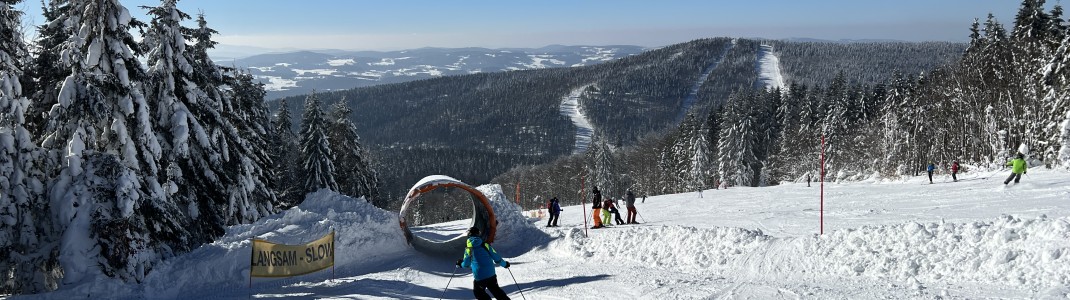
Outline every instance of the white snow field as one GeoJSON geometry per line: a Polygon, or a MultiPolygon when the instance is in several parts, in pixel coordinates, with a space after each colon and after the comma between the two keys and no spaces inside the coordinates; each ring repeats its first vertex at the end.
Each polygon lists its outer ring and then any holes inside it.
{"type": "MultiPolygon", "coordinates": [[[[545,220],[528,220],[497,186],[479,187],[492,199],[500,224],[495,247],[514,267],[497,269],[498,281],[513,299],[961,299],[1013,298],[1070,299],[1070,172],[1033,169],[1018,185],[1003,186],[1006,171],[962,173],[958,183],[940,174],[933,185],[921,177],[895,181],[874,180],[825,185],[825,234],[820,236],[818,184],[792,183],[773,187],[706,190],[700,199],[698,193],[652,196],[637,205],[642,223],[584,231],[581,206],[564,207],[559,228],[544,228],[545,220]]],[[[88,299],[471,299],[471,271],[462,269],[453,276],[455,258],[433,258],[407,247],[395,213],[380,210],[361,201],[323,191],[311,194],[301,206],[248,225],[232,226],[220,240],[161,264],[139,285],[103,278],[91,280],[50,293],[17,298],[88,299]],[[255,279],[249,289],[249,238],[258,237],[285,243],[304,243],[327,233],[332,228],[337,231],[337,265],[333,280],[331,270],[287,279],[255,279]]],[[[464,221],[428,226],[423,231],[463,230],[464,221]]]]}

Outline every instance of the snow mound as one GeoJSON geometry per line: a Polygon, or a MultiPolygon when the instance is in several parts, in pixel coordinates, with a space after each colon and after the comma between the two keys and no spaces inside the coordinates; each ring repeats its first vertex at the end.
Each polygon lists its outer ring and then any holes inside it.
{"type": "MultiPolygon", "coordinates": [[[[246,289],[249,282],[250,249],[251,239],[258,238],[285,244],[303,244],[328,234],[333,229],[336,233],[336,266],[339,270],[352,268],[379,260],[388,260],[411,251],[400,229],[396,213],[379,209],[362,199],[354,199],[325,189],[309,194],[304,202],[298,206],[250,224],[237,225],[230,227],[224,236],[189,253],[169,259],[162,263],[147,276],[143,284],[126,284],[110,278],[89,281],[85,286],[65,287],[56,292],[37,295],[46,298],[84,298],[88,295],[107,295],[107,298],[155,299],[197,298],[196,294],[219,295],[221,291],[246,289]]],[[[281,279],[257,278],[256,282],[281,279]]]]}
{"type": "Polygon", "coordinates": [[[745,274],[767,276],[773,279],[806,278],[807,274],[824,274],[835,277],[865,276],[918,284],[947,280],[961,282],[994,283],[1020,287],[1049,294],[1059,294],[1070,288],[1070,217],[1025,219],[1004,216],[993,221],[978,221],[962,224],[945,223],[882,225],[835,231],[823,236],[776,238],[764,234],[759,230],[723,227],[709,228],[640,225],[595,230],[587,239],[580,228],[560,232],[548,248],[557,255],[573,256],[608,263],[618,263],[622,259],[638,263],[696,274],[716,271],[722,274],[745,274]]]}
{"type": "Polygon", "coordinates": [[[494,212],[497,223],[497,230],[494,243],[496,248],[520,247],[522,242],[530,242],[533,238],[546,235],[536,227],[523,214],[520,206],[515,203],[508,200],[499,184],[492,185],[483,185],[476,188],[489,199],[494,212]]]}

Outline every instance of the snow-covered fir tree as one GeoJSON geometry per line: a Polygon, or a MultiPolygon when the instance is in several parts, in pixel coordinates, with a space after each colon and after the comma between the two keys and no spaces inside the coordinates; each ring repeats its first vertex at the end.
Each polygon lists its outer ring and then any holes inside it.
{"type": "Polygon", "coordinates": [[[1070,168],[1070,111],[1068,111],[1064,120],[1060,126],[1062,130],[1061,135],[1061,148],[1060,152],[1059,157],[1062,163],[1065,168],[1070,168]]]}
{"type": "Polygon", "coordinates": [[[305,178],[302,194],[313,192],[320,189],[328,189],[338,192],[338,186],[335,176],[335,154],[331,151],[331,147],[327,133],[329,124],[321,107],[321,103],[313,92],[306,98],[301,125],[301,133],[302,173],[305,178]]]}
{"type": "Polygon", "coordinates": [[[341,193],[355,197],[364,197],[369,201],[378,195],[378,174],[371,163],[368,151],[361,144],[356,126],[350,118],[352,112],[344,98],[342,100],[332,105],[329,113],[330,123],[328,136],[332,152],[335,156],[336,178],[341,193]]]}
{"type": "Polygon", "coordinates": [[[71,34],[60,46],[58,63],[69,69],[70,73],[59,86],[40,88],[59,92],[55,103],[49,111],[41,145],[62,160],[62,170],[51,184],[50,203],[57,228],[62,234],[57,251],[64,282],[78,282],[91,272],[140,281],[155,261],[149,229],[140,213],[143,204],[161,201],[166,196],[157,179],[162,151],[152,120],[152,109],[141,92],[141,85],[146,74],[136,56],[140,51],[130,32],[133,21],[128,10],[116,0],[72,0],[63,5],[70,6],[54,21],[68,28],[58,32],[71,34]]]}
{"type": "Polygon", "coordinates": [[[709,159],[709,141],[707,140],[706,129],[701,126],[692,136],[691,142],[692,146],[691,148],[692,155],[688,189],[697,191],[701,194],[702,190],[706,188],[706,182],[709,176],[711,165],[709,159]]]}
{"type": "Polygon", "coordinates": [[[153,217],[148,220],[153,228],[160,228],[157,238],[173,248],[186,249],[212,239],[226,222],[219,217],[226,207],[218,203],[227,198],[226,192],[233,180],[227,180],[223,167],[226,142],[223,138],[223,131],[229,128],[222,117],[220,95],[211,92],[214,87],[201,85],[204,81],[196,78],[204,75],[195,72],[192,59],[186,43],[188,30],[179,24],[190,16],[177,9],[177,0],[164,0],[158,7],[146,7],[152,19],[143,41],[144,48],[148,50],[149,77],[146,86],[146,94],[152,99],[155,106],[154,117],[165,154],[161,163],[164,171],[167,196],[163,201],[155,201],[146,206],[146,211],[153,217]],[[202,226],[187,226],[195,222],[202,226]]]}
{"type": "Polygon", "coordinates": [[[602,135],[598,135],[598,140],[589,149],[587,153],[587,175],[591,182],[592,186],[598,187],[604,198],[617,193],[617,175],[612,151],[606,140],[602,135]]]}
{"type": "Polygon", "coordinates": [[[56,285],[46,275],[47,270],[51,270],[49,253],[38,251],[42,244],[50,241],[50,215],[41,207],[46,207],[43,196],[44,175],[39,168],[41,151],[34,143],[33,137],[25,125],[25,115],[30,102],[23,94],[24,61],[28,56],[27,49],[20,31],[21,13],[12,6],[20,1],[0,1],[0,271],[11,279],[0,282],[0,293],[18,293],[42,291],[56,285]]]}
{"type": "MultiPolygon", "coordinates": [[[[229,173],[234,174],[236,183],[229,187],[228,224],[243,223],[254,221],[274,211],[280,204],[273,188],[271,168],[278,162],[273,160],[268,142],[272,133],[267,108],[264,103],[265,89],[250,73],[241,72],[236,74],[230,84],[230,88],[226,98],[230,100],[231,105],[224,109],[224,114],[236,131],[238,136],[230,135],[239,142],[229,144],[231,161],[225,165],[229,173]]],[[[199,45],[202,38],[198,38],[199,45]]]]}
{"type": "Polygon", "coordinates": [[[273,119],[271,138],[268,142],[269,151],[272,161],[276,162],[271,172],[273,186],[272,190],[276,193],[281,208],[287,208],[297,204],[303,196],[303,181],[296,175],[301,168],[301,154],[296,134],[292,130],[293,126],[291,114],[286,99],[279,99],[278,108],[273,119]]]}

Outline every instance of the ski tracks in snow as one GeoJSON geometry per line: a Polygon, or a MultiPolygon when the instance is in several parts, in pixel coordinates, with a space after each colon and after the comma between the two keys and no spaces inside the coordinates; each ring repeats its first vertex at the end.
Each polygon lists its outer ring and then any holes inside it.
{"type": "Polygon", "coordinates": [[[586,152],[590,145],[594,134],[594,129],[584,113],[579,103],[579,99],[583,94],[583,92],[594,84],[587,84],[571,91],[568,96],[564,97],[560,106],[560,113],[564,116],[568,117],[576,127],[575,144],[573,154],[578,154],[586,152]]]}

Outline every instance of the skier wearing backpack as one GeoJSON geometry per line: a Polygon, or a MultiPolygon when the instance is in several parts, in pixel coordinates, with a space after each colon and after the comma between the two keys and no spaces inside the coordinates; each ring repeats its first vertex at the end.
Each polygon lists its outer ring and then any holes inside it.
{"type": "Polygon", "coordinates": [[[474,279],[473,286],[473,293],[477,299],[491,299],[487,293],[488,289],[492,295],[497,299],[510,299],[497,282],[495,270],[495,264],[499,265],[504,268],[510,268],[510,263],[506,261],[495,251],[491,245],[484,242],[480,235],[480,230],[476,227],[471,227],[468,232],[467,246],[463,258],[457,260],[456,266],[461,267],[471,267],[474,279]]]}
{"type": "Polygon", "coordinates": [[[547,227],[558,227],[558,221],[559,215],[562,210],[560,207],[558,197],[553,197],[550,201],[548,207],[548,211],[550,215],[547,225],[547,227]]]}
{"type": "Polygon", "coordinates": [[[1013,179],[1016,184],[1020,181],[1022,175],[1027,173],[1027,164],[1024,158],[1024,154],[1018,153],[1015,159],[1012,160],[1005,165],[1012,166],[1012,173],[1004,182],[1005,185],[1009,183],[1013,179]]]}

